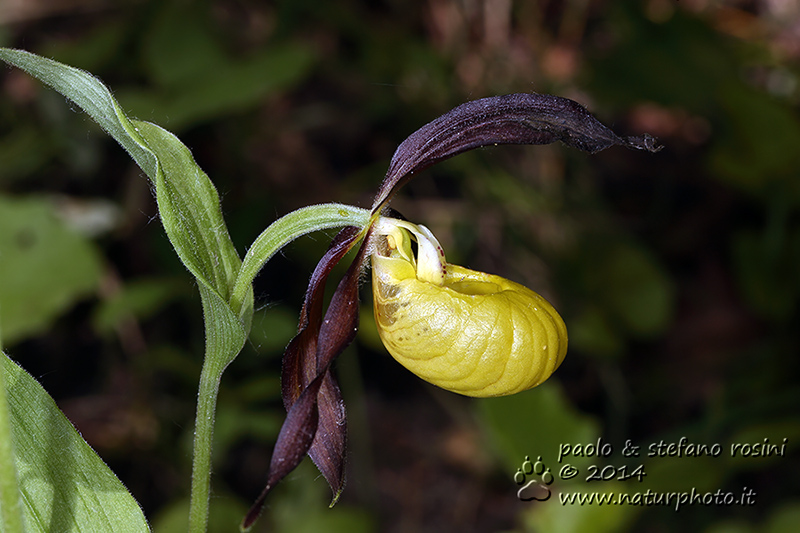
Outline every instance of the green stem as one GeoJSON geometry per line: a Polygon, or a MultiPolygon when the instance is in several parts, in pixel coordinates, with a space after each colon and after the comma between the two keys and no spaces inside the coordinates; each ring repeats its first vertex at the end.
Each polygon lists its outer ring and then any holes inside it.
{"type": "Polygon", "coordinates": [[[13,437],[11,430],[10,410],[8,404],[5,383],[5,371],[0,365],[0,530],[7,533],[23,533],[24,529],[21,502],[13,446],[13,437]]]}
{"type": "Polygon", "coordinates": [[[199,387],[194,440],[194,444],[189,525],[189,533],[202,533],[206,531],[209,509],[209,500],[211,469],[212,445],[215,417],[215,410],[219,386],[224,366],[219,364],[216,358],[206,357],[202,368],[199,387]]]}

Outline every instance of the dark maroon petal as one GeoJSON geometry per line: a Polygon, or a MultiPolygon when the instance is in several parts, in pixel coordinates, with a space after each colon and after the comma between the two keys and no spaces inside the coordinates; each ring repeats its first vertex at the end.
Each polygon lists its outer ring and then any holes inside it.
{"type": "MultiPolygon", "coordinates": [[[[292,405],[315,378],[325,365],[320,365],[317,356],[317,339],[320,333],[325,285],[332,269],[352,247],[360,236],[360,228],[346,227],[337,234],[312,275],[300,317],[300,332],[290,343],[284,355],[282,377],[283,400],[288,413],[292,405]]],[[[308,451],[310,457],[328,482],[334,495],[333,502],[337,499],[344,485],[344,457],[346,445],[346,413],[338,383],[329,369],[324,372],[325,376],[317,398],[319,406],[318,417],[318,433],[308,451]]]]}
{"type": "Polygon", "coordinates": [[[316,437],[309,453],[313,461],[325,477],[333,491],[332,506],[336,502],[344,486],[344,464],[346,448],[346,425],[345,408],[339,387],[330,370],[331,364],[355,338],[359,320],[359,308],[358,287],[367,249],[368,234],[348,270],[335,291],[322,322],[317,343],[317,351],[316,358],[319,372],[325,375],[318,397],[319,419],[316,437]]]}
{"type": "Polygon", "coordinates": [[[331,488],[333,494],[331,504],[335,504],[344,487],[345,481],[345,461],[347,437],[347,430],[345,406],[339,386],[333,374],[329,368],[325,373],[322,384],[317,397],[318,403],[318,423],[316,435],[308,453],[314,463],[323,475],[331,488]]]}
{"type": "Polygon", "coordinates": [[[298,335],[289,343],[283,357],[282,382],[282,394],[285,407],[288,411],[294,402],[317,374],[317,339],[321,327],[325,288],[328,277],[333,268],[351,249],[359,237],[360,228],[349,226],[342,229],[333,240],[326,253],[319,262],[311,277],[300,316],[298,335]]]}
{"type": "Polygon", "coordinates": [[[332,488],[334,504],[344,486],[344,463],[346,440],[346,422],[344,405],[338,385],[330,370],[331,363],[355,338],[358,322],[358,284],[367,249],[366,237],[353,262],[334,293],[323,320],[321,316],[325,284],[332,268],[349,251],[360,236],[360,228],[345,228],[336,237],[312,276],[301,315],[301,330],[286,350],[283,372],[283,397],[287,415],[278,437],[271,461],[266,486],[244,519],[242,527],[248,529],[258,517],[266,497],[276,484],[300,463],[305,454],[309,454],[332,488]]]}
{"type": "Polygon", "coordinates": [[[358,291],[359,281],[367,251],[370,234],[368,231],[363,243],[345,275],[338,285],[329,305],[321,325],[317,345],[317,363],[320,370],[329,366],[332,362],[354,339],[357,331],[359,316],[359,304],[358,291]]]}
{"type": "Polygon", "coordinates": [[[413,174],[439,161],[478,147],[499,144],[548,144],[559,140],[570,146],[594,153],[614,145],[618,145],[655,152],[660,149],[652,136],[620,137],[593,117],[583,106],[570,99],[549,95],[523,93],[486,98],[468,102],[457,107],[419,129],[405,140],[396,150],[386,176],[373,205],[373,212],[381,208],[401,185],[413,174]]]}
{"type": "Polygon", "coordinates": [[[250,529],[260,514],[264,502],[267,496],[277,483],[297,467],[310,447],[316,433],[318,417],[317,394],[323,380],[323,376],[318,376],[303,392],[297,399],[289,410],[278,436],[270,464],[266,486],[246,515],[240,527],[244,530],[250,529]]]}

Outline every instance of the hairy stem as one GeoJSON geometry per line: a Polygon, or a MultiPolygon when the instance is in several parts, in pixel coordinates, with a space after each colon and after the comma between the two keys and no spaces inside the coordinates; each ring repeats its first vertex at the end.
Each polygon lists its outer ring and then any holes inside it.
{"type": "Polygon", "coordinates": [[[217,359],[206,357],[201,373],[198,395],[194,441],[189,528],[189,533],[202,533],[206,531],[209,511],[209,500],[211,469],[212,445],[215,417],[215,410],[220,382],[224,366],[218,364],[217,359]]]}

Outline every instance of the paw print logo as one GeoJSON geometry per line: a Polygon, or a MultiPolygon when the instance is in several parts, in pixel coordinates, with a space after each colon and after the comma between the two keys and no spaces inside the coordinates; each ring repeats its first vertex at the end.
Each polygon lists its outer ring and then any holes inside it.
{"type": "Polygon", "coordinates": [[[544,464],[540,455],[536,462],[532,463],[527,455],[524,461],[513,477],[516,483],[521,486],[517,492],[518,499],[522,501],[545,501],[549,499],[551,492],[549,485],[553,483],[554,478],[549,469],[544,464]],[[533,479],[527,479],[533,474],[533,479]]]}

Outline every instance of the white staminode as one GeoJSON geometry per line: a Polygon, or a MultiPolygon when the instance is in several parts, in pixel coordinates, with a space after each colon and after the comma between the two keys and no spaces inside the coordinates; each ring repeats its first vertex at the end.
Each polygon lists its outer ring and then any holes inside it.
{"type": "Polygon", "coordinates": [[[407,260],[415,263],[417,279],[435,284],[440,286],[444,284],[445,256],[441,245],[429,229],[423,225],[416,225],[406,221],[385,217],[380,217],[373,226],[373,231],[378,234],[387,236],[390,248],[395,248],[407,260]],[[406,239],[404,230],[412,233],[417,243],[417,258],[409,257],[409,247],[404,246],[406,239]]]}

